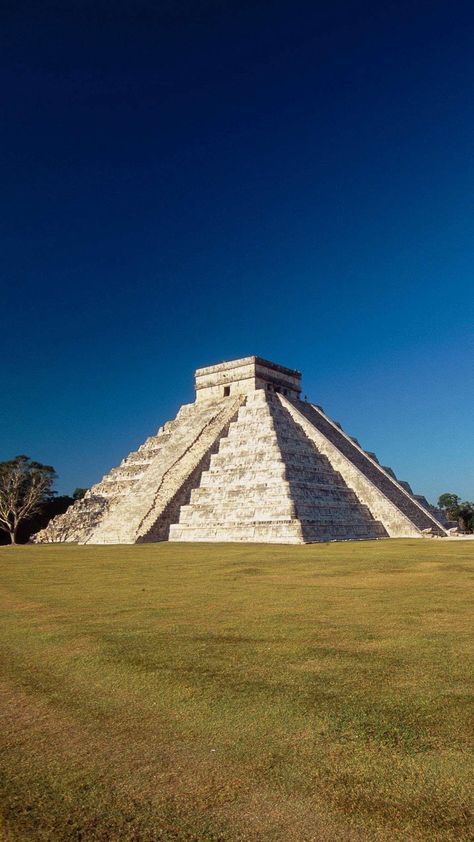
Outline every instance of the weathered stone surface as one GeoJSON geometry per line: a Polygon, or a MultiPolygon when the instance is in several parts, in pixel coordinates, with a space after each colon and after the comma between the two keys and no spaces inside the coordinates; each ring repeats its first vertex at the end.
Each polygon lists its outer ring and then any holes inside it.
{"type": "Polygon", "coordinates": [[[393,471],[380,465],[375,454],[365,451],[317,406],[300,400],[301,373],[254,356],[196,370],[196,402],[183,406],[177,416],[107,474],[88,494],[36,536],[35,541],[75,541],[81,543],[129,543],[155,541],[233,541],[294,543],[403,536],[446,535],[445,529],[425,499],[414,495],[408,483],[397,480],[393,471]]]}
{"type": "Polygon", "coordinates": [[[214,399],[225,395],[244,394],[252,394],[257,389],[264,389],[270,393],[278,391],[290,397],[299,398],[301,390],[301,372],[270,362],[259,357],[252,356],[199,369],[195,373],[196,397],[197,401],[214,399]]]}
{"type": "Polygon", "coordinates": [[[35,543],[69,542],[74,543],[84,543],[93,530],[100,522],[105,515],[110,502],[103,496],[96,496],[89,492],[86,497],[79,500],[64,513],[53,518],[46,527],[33,537],[35,543]]]}

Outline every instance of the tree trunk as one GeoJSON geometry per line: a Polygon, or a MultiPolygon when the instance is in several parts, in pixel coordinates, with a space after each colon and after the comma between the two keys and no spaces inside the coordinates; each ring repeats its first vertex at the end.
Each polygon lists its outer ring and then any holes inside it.
{"type": "Polygon", "coordinates": [[[9,533],[12,546],[13,545],[17,543],[16,540],[16,528],[14,529],[9,531],[9,533]]]}

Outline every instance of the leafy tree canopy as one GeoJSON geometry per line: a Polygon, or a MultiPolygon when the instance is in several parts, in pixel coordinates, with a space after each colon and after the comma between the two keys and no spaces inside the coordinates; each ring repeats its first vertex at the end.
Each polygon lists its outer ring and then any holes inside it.
{"type": "Polygon", "coordinates": [[[449,520],[457,521],[460,529],[470,533],[474,532],[474,503],[469,501],[461,501],[458,495],[451,493],[444,493],[439,497],[438,502],[439,507],[444,510],[449,520]]]}
{"type": "Polygon", "coordinates": [[[450,493],[444,493],[439,497],[438,502],[438,506],[445,511],[447,511],[457,506],[460,502],[460,498],[456,494],[450,493]]]}

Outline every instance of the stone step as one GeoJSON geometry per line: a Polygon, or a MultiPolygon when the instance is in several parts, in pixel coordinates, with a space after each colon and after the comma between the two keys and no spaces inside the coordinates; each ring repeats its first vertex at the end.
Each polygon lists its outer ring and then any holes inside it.
{"type": "Polygon", "coordinates": [[[265,434],[258,436],[250,436],[248,435],[223,439],[220,445],[219,453],[224,453],[228,451],[234,453],[245,453],[249,452],[258,453],[265,453],[271,450],[278,453],[278,441],[276,435],[265,434]]]}
{"type": "Polygon", "coordinates": [[[183,527],[178,524],[170,527],[169,541],[190,541],[205,542],[210,541],[264,543],[302,543],[302,530],[298,520],[291,521],[250,524],[236,524],[231,527],[227,524],[215,524],[204,527],[183,527]]]}
{"type": "Polygon", "coordinates": [[[211,468],[214,470],[226,470],[227,467],[232,470],[245,469],[253,469],[258,467],[260,471],[268,468],[280,466],[284,471],[284,464],[280,454],[278,452],[262,454],[262,457],[257,461],[249,454],[229,456],[225,453],[218,453],[213,455],[211,461],[211,468]]]}
{"type": "Polygon", "coordinates": [[[224,469],[212,470],[208,470],[201,481],[201,488],[210,485],[217,487],[231,489],[237,487],[259,485],[268,481],[280,480],[286,483],[285,468],[283,464],[277,466],[269,465],[268,467],[250,468],[233,468],[231,465],[224,469]]]}
{"type": "Polygon", "coordinates": [[[184,526],[195,525],[206,525],[218,523],[232,525],[236,523],[272,522],[276,521],[279,522],[290,521],[296,518],[294,506],[290,506],[273,511],[251,508],[239,510],[237,520],[235,510],[226,512],[221,509],[210,512],[207,508],[192,507],[189,508],[185,507],[181,507],[179,523],[184,526]]]}

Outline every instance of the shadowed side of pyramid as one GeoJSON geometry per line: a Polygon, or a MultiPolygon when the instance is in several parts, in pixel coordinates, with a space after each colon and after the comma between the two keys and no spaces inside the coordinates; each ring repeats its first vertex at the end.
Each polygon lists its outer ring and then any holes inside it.
{"type": "Polygon", "coordinates": [[[280,449],[285,466],[286,477],[289,483],[291,497],[295,506],[296,515],[301,525],[302,535],[305,542],[359,539],[373,539],[389,536],[381,522],[375,520],[367,506],[361,503],[357,496],[345,482],[339,472],[333,468],[328,457],[319,451],[314,443],[286,409],[279,395],[268,399],[280,449]]]}
{"type": "Polygon", "coordinates": [[[374,517],[378,518],[390,537],[417,537],[428,531],[441,537],[446,534],[445,528],[436,518],[408,489],[408,484],[399,482],[392,470],[381,467],[374,454],[365,452],[360,445],[345,433],[340,426],[327,417],[321,408],[299,400],[294,400],[279,396],[279,399],[320,451],[326,454],[335,468],[340,471],[345,481],[354,491],[360,500],[369,507],[374,517]]]}

